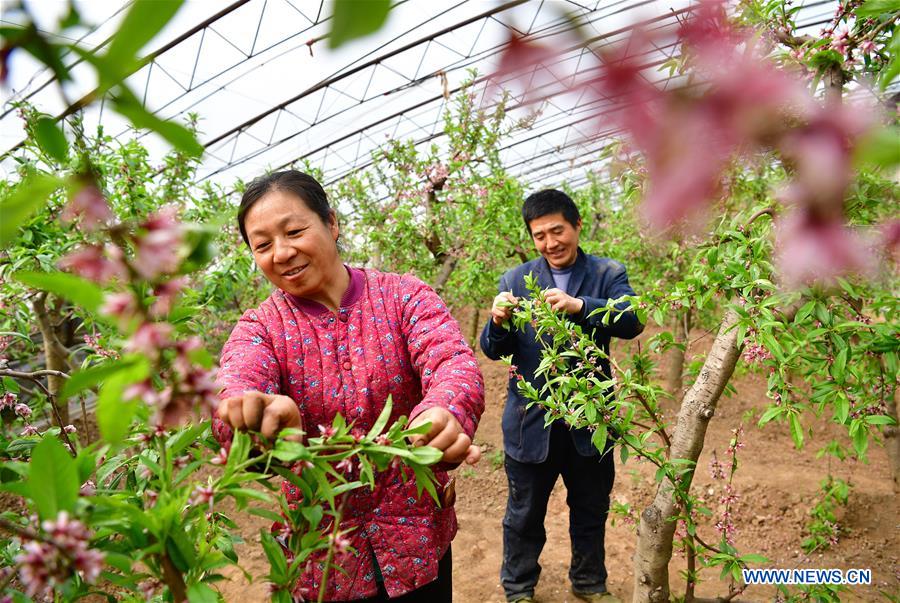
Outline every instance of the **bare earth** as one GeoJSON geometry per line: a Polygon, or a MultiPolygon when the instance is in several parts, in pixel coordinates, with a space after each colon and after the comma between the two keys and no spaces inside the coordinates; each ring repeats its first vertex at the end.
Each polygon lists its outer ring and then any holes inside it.
{"type": "MultiPolygon", "coordinates": [[[[881,446],[870,446],[868,464],[853,460],[830,462],[831,474],[852,484],[848,507],[839,511],[839,523],[847,531],[830,550],[807,557],[800,548],[810,508],[817,502],[820,484],[830,470],[827,458],[816,459],[816,451],[833,436],[847,444],[847,437],[825,419],[804,418],[804,425],[812,431],[803,450],[796,450],[785,424],[770,424],[760,430],[755,424],[767,401],[764,376],[742,370],[732,381],[738,392],[733,398],[723,398],[710,424],[694,483],[694,491],[703,495],[708,507],[717,512],[719,491],[708,470],[711,451],[725,452],[733,429],[739,425],[745,412],[754,409],[757,417],[744,420],[745,446],[739,453],[740,467],[734,479],[739,498],[735,508],[736,546],[742,553],[758,552],[771,560],[761,568],[871,568],[873,586],[855,587],[841,595],[843,601],[886,601],[900,593],[900,503],[892,491],[886,455],[881,446]]],[[[505,601],[498,577],[502,553],[501,523],[507,497],[505,473],[499,461],[502,457],[501,413],[507,384],[507,369],[500,363],[491,362],[478,353],[487,386],[487,407],[475,439],[486,451],[478,467],[459,470],[456,505],[460,528],[454,543],[454,600],[464,603],[505,601]]],[[[548,540],[541,559],[543,570],[535,598],[544,603],[577,601],[568,591],[568,516],[561,479],[551,497],[546,525],[548,540]]],[[[636,539],[634,525],[611,517],[607,527],[606,548],[610,591],[629,601],[633,591],[633,555],[636,539]]],[[[617,455],[617,479],[611,497],[643,510],[655,491],[652,467],[632,460],[622,466],[617,455]]],[[[246,513],[235,517],[248,544],[237,547],[244,568],[253,576],[263,576],[269,568],[258,542],[258,532],[269,522],[246,513]]],[[[232,580],[218,585],[228,602],[266,601],[266,585],[260,580],[249,584],[239,572],[232,571],[232,580]]],[[[728,595],[728,583],[720,580],[717,568],[703,571],[696,595],[706,597],[728,595]]],[[[683,595],[683,581],[678,573],[685,568],[685,558],[677,552],[669,566],[673,595],[683,595]]],[[[776,591],[771,587],[752,587],[739,596],[742,601],[772,600],[776,591]]],[[[712,338],[697,331],[689,355],[705,352],[712,338]]],[[[711,521],[700,529],[704,540],[713,543],[719,539],[711,521]]],[[[618,342],[612,354],[621,353],[634,342],[618,342]]],[[[668,413],[673,418],[678,410],[671,406],[668,413]]]]}

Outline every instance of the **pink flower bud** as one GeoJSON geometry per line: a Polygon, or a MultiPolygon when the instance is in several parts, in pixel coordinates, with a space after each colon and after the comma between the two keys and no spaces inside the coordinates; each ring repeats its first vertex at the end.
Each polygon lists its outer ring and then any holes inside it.
{"type": "Polygon", "coordinates": [[[71,222],[80,217],[81,221],[80,226],[87,231],[94,231],[111,221],[113,215],[106,200],[98,188],[92,183],[80,189],[70,200],[63,210],[60,218],[66,222],[71,222]]]}

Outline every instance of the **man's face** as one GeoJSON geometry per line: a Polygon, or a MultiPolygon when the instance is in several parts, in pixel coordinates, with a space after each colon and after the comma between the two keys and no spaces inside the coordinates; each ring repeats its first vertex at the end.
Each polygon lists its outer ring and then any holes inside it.
{"type": "Polygon", "coordinates": [[[564,217],[562,213],[554,213],[535,218],[529,224],[531,234],[537,250],[548,262],[553,269],[563,269],[572,265],[576,261],[582,223],[580,218],[574,228],[564,217]]]}

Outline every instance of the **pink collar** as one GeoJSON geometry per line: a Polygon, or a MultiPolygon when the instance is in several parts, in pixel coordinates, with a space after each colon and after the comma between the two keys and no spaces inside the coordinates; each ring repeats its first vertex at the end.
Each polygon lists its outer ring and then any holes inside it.
{"type": "MultiPolygon", "coordinates": [[[[340,304],[340,308],[348,307],[354,304],[362,295],[364,288],[365,274],[362,269],[354,268],[344,265],[347,270],[350,277],[350,283],[341,300],[340,304]]],[[[289,299],[293,301],[296,306],[304,312],[313,316],[319,316],[332,313],[329,309],[320,303],[309,299],[299,297],[284,291],[285,296],[289,299]]]]}

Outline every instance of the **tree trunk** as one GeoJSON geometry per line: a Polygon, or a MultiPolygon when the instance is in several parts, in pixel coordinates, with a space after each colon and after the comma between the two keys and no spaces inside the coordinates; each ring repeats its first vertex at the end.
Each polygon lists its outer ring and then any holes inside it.
{"type": "Polygon", "coordinates": [[[472,313],[470,319],[470,345],[474,351],[477,349],[481,326],[479,309],[478,306],[472,306],[472,313]]]}
{"type": "Polygon", "coordinates": [[[434,290],[440,295],[442,295],[447,282],[458,262],[458,258],[450,255],[444,254],[441,262],[439,271],[434,284],[434,290]]]}
{"type": "Polygon", "coordinates": [[[690,306],[681,313],[676,313],[672,327],[675,343],[685,345],[684,350],[680,347],[673,347],[668,351],[669,364],[666,376],[666,390],[671,394],[674,401],[679,404],[683,395],[683,377],[686,348],[689,338],[692,311],[690,306]]]}
{"type": "MultiPolygon", "coordinates": [[[[733,328],[738,322],[738,314],[729,308],[722,319],[719,331],[697,379],[684,396],[672,440],[670,459],[688,459],[696,462],[702,450],[708,423],[714,414],[717,403],[734,370],[739,354],[736,344],[737,330],[733,328]]],[[[675,522],[668,519],[678,513],[679,506],[674,494],[674,484],[665,479],[659,484],[653,503],[642,512],[638,533],[638,543],[634,558],[635,566],[634,602],[667,602],[670,598],[668,566],[672,553],[675,522]]],[[[690,472],[684,476],[688,489],[693,476],[690,472]]]]}
{"type": "MultiPolygon", "coordinates": [[[[888,456],[891,473],[893,488],[894,493],[900,493],[900,425],[884,426],[883,433],[885,440],[885,448],[888,456]]],[[[888,414],[897,422],[900,415],[900,404],[898,404],[898,388],[892,387],[893,394],[892,399],[887,401],[888,414]]]]}
{"type": "MultiPolygon", "coordinates": [[[[59,323],[58,316],[50,316],[54,313],[46,308],[47,293],[42,292],[33,300],[32,304],[43,339],[43,343],[46,369],[67,373],[71,372],[68,360],[68,351],[61,343],[53,323],[59,323]]],[[[58,404],[59,394],[65,381],[63,377],[55,375],[48,375],[47,379],[49,392],[51,397],[50,403],[58,410],[59,420],[63,423],[58,427],[62,428],[69,423],[69,413],[67,404],[58,404]]]]}

